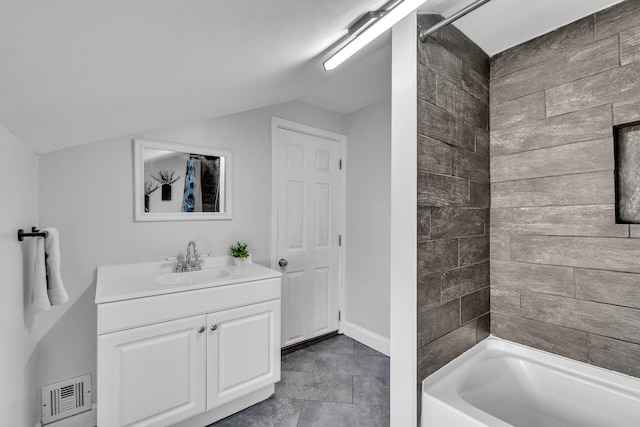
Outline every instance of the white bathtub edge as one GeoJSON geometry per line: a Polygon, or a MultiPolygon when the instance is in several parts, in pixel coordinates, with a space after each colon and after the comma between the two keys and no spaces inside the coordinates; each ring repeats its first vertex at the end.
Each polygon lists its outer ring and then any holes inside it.
{"type": "Polygon", "coordinates": [[[640,379],[569,358],[490,335],[490,336],[475,345],[422,381],[422,413],[420,425],[424,427],[437,426],[440,414],[447,410],[450,417],[454,417],[460,425],[477,426],[505,427],[511,425],[479,409],[463,400],[456,390],[446,383],[439,384],[446,376],[451,375],[452,384],[467,375],[465,371],[470,368],[464,365],[470,362],[472,367],[477,362],[495,357],[514,357],[527,362],[548,367],[562,374],[571,376],[617,393],[629,394],[640,401],[640,379]],[[426,409],[433,412],[427,414],[426,409]]]}

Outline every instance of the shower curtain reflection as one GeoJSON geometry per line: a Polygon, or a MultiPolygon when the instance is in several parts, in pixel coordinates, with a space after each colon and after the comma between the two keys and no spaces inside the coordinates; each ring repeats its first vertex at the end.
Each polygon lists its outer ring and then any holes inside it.
{"type": "Polygon", "coordinates": [[[222,162],[221,158],[216,156],[194,155],[192,154],[186,164],[185,180],[184,185],[184,194],[182,208],[182,212],[220,212],[221,188],[221,166],[222,162]]]}

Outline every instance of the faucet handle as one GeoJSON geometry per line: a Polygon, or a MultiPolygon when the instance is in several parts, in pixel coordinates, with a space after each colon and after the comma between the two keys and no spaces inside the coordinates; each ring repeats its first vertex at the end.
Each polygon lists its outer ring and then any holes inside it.
{"type": "Polygon", "coordinates": [[[196,270],[201,270],[202,268],[201,264],[200,263],[200,258],[196,248],[194,255],[194,259],[193,264],[194,262],[193,269],[196,270]]]}
{"type": "Polygon", "coordinates": [[[177,260],[177,262],[174,268],[174,272],[182,272],[184,269],[184,258],[182,255],[178,255],[177,260]]]}

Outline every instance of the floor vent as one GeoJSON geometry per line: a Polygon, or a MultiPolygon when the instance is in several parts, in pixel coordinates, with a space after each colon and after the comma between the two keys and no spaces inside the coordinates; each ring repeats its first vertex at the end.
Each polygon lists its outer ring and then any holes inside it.
{"type": "Polygon", "coordinates": [[[42,387],[42,424],[45,425],[58,420],[86,411],[91,410],[92,401],[91,396],[91,374],[81,376],[60,382],[42,387]]]}

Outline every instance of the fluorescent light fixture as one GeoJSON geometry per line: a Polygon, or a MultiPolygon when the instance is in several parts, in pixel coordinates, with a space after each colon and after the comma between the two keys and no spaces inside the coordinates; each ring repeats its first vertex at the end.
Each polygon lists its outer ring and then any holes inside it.
{"type": "Polygon", "coordinates": [[[323,64],[325,71],[329,71],[334,69],[375,39],[387,30],[421,6],[427,0],[404,0],[399,3],[389,10],[384,12],[384,15],[359,34],[347,44],[326,60],[323,64]]]}

